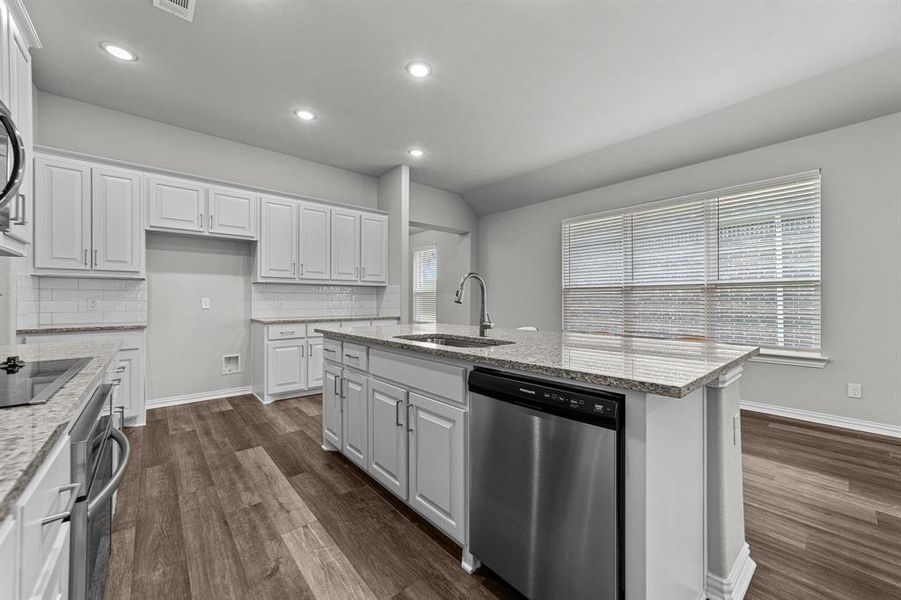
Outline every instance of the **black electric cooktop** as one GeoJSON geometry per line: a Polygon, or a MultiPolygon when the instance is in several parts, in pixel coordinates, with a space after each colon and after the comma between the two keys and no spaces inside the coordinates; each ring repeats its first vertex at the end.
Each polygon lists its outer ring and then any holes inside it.
{"type": "Polygon", "coordinates": [[[72,359],[23,361],[16,357],[8,357],[0,366],[0,409],[19,405],[44,403],[82,368],[89,362],[91,358],[76,358],[72,359]]]}

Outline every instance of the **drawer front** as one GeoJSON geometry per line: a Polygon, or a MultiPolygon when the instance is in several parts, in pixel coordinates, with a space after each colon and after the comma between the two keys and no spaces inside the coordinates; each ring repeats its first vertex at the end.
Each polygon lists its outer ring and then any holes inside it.
{"type": "Polygon", "coordinates": [[[29,484],[19,501],[21,509],[22,539],[21,590],[27,592],[34,590],[55,550],[56,544],[63,533],[68,538],[68,524],[61,518],[52,521],[44,522],[48,517],[65,514],[66,510],[70,508],[78,491],[71,484],[70,441],[68,436],[64,436],[57,444],[29,484]]]}
{"type": "Polygon", "coordinates": [[[466,391],[465,368],[375,349],[370,352],[369,363],[370,372],[374,375],[400,384],[405,387],[416,389],[465,405],[466,391]]]}
{"type": "Polygon", "coordinates": [[[331,361],[337,363],[342,362],[342,343],[339,341],[331,339],[323,339],[323,356],[324,360],[331,361]]]}
{"type": "Polygon", "coordinates": [[[272,340],[302,338],[306,337],[306,325],[302,323],[296,323],[292,324],[288,324],[272,325],[268,326],[268,339],[272,340]]]}
{"type": "Polygon", "coordinates": [[[348,366],[365,371],[368,370],[368,347],[346,342],[345,342],[343,343],[342,362],[348,366]]]}

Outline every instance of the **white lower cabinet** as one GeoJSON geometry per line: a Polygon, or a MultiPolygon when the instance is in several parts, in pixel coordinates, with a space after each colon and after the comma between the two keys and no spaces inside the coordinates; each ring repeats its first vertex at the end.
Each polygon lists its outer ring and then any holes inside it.
{"type": "Polygon", "coordinates": [[[272,341],[268,342],[267,364],[268,376],[267,390],[269,394],[276,394],[296,391],[306,389],[306,339],[290,339],[292,340],[272,341]]]}
{"type": "Polygon", "coordinates": [[[407,429],[406,424],[407,390],[370,378],[369,391],[369,456],[368,471],[371,476],[396,495],[405,500],[407,499],[407,429]]]}
{"type": "Polygon", "coordinates": [[[19,523],[15,514],[9,514],[0,524],[0,598],[6,598],[13,599],[18,598],[19,566],[19,523]]]}
{"type": "Polygon", "coordinates": [[[464,535],[464,443],[465,411],[450,406],[444,403],[410,392],[409,399],[411,410],[409,429],[409,502],[411,506],[455,539],[462,540],[464,535]]]}
{"type": "Polygon", "coordinates": [[[341,367],[326,361],[324,365],[323,409],[323,434],[325,442],[337,449],[342,449],[343,416],[341,390],[340,391],[342,372],[341,367]]]}
{"type": "Polygon", "coordinates": [[[368,466],[368,416],[367,399],[368,377],[364,374],[348,369],[343,369],[341,386],[343,405],[343,453],[351,460],[366,470],[368,466]]]}
{"type": "Polygon", "coordinates": [[[308,360],[307,387],[312,389],[322,387],[323,383],[323,346],[322,337],[316,338],[307,338],[307,344],[308,360]]]}

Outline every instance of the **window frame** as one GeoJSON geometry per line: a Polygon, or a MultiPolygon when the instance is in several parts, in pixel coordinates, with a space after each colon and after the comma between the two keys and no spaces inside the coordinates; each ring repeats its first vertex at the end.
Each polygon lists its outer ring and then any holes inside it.
{"type": "MultiPolygon", "coordinates": [[[[438,288],[438,245],[433,243],[419,246],[410,249],[411,255],[410,310],[410,316],[412,324],[420,324],[424,325],[433,324],[437,324],[438,310],[438,288]],[[417,278],[416,265],[417,261],[416,257],[419,252],[427,251],[432,250],[435,254],[435,272],[434,309],[435,321],[417,321],[415,308],[416,306],[416,284],[417,278]]],[[[421,294],[428,292],[419,292],[421,294]]]]}

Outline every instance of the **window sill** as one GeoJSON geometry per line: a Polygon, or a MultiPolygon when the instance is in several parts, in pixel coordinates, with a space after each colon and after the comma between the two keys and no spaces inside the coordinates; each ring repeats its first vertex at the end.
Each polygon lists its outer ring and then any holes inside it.
{"type": "Polygon", "coordinates": [[[824,368],[829,361],[828,357],[822,355],[814,352],[801,352],[786,350],[776,350],[768,349],[766,350],[761,350],[760,354],[753,357],[748,361],[756,362],[813,368],[824,368]]]}

